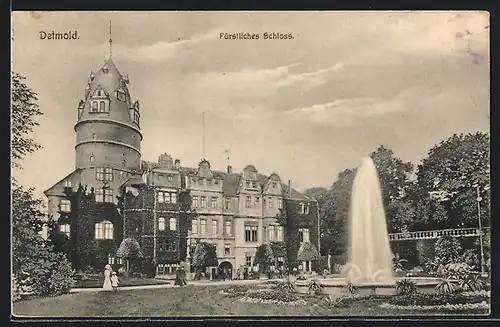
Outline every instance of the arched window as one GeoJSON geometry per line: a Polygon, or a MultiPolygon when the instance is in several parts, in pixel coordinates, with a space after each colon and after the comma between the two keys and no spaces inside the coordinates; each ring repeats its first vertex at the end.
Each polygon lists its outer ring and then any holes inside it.
{"type": "Polygon", "coordinates": [[[101,90],[98,90],[97,92],[97,96],[101,96],[102,95],[101,90]]]}
{"type": "Polygon", "coordinates": [[[113,225],[110,221],[103,221],[95,224],[95,239],[103,239],[108,240],[113,239],[114,234],[114,230],[113,225]]]}
{"type": "Polygon", "coordinates": [[[104,101],[100,101],[99,108],[99,112],[106,112],[106,106],[104,101]]]}
{"type": "Polygon", "coordinates": [[[94,159],[94,157],[92,154],[89,158],[89,162],[92,163],[93,163],[94,159]]]}
{"type": "Polygon", "coordinates": [[[97,112],[98,110],[98,102],[96,101],[92,101],[91,110],[93,112],[97,112]]]}

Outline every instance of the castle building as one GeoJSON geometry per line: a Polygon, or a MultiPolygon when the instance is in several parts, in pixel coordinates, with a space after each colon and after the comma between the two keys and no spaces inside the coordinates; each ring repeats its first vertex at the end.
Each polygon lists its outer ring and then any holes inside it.
{"type": "MultiPolygon", "coordinates": [[[[284,242],[287,234],[276,218],[285,201],[296,201],[302,215],[317,215],[317,203],[292,188],[290,184],[283,183],[277,174],[261,175],[254,166],[248,165],[239,173],[234,173],[230,165],[225,172],[213,170],[208,160],[202,159],[197,168],[184,167],[168,154],[161,155],[157,163],[141,161],[141,143],[143,138],[140,127],[140,109],[138,101],[133,101],[128,89],[129,78],[118,71],[111,56],[96,73],[91,72],[82,99],[77,107],[75,158],[75,170],[44,192],[48,199],[48,214],[58,220],[60,231],[66,234],[76,247],[87,242],[86,238],[91,238],[99,244],[110,244],[104,254],[109,263],[116,263],[116,249],[124,238],[134,238],[140,243],[144,257],[153,263],[157,275],[170,274],[183,261],[189,261],[197,242],[203,241],[215,244],[220,267],[234,269],[243,265],[252,266],[258,245],[268,242],[284,242]],[[179,201],[188,192],[191,200],[191,209],[194,215],[187,215],[179,201]],[[89,231],[84,233],[78,231],[87,223],[89,231]],[[83,197],[75,196],[79,191],[83,197]]],[[[317,239],[309,236],[318,234],[317,224],[310,224],[297,232],[301,243],[318,244],[317,239]]],[[[311,270],[310,262],[304,262],[304,269],[311,270]]],[[[279,265],[284,265],[285,257],[278,257],[279,265]]]]}

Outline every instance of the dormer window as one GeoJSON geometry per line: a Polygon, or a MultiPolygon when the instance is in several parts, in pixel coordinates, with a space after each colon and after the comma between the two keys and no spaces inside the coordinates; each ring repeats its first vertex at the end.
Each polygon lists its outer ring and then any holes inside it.
{"type": "Polygon", "coordinates": [[[129,109],[129,114],[132,121],[134,123],[138,125],[139,125],[139,120],[140,118],[139,111],[134,107],[129,109]]]}
{"type": "Polygon", "coordinates": [[[98,97],[102,96],[102,91],[100,90],[97,91],[97,96],[100,96],[98,97]]]}
{"type": "Polygon", "coordinates": [[[98,101],[92,101],[91,108],[91,112],[98,112],[98,101]]]}
{"type": "Polygon", "coordinates": [[[78,119],[80,119],[83,113],[84,107],[85,107],[85,103],[82,99],[79,103],[78,108],[78,119]]]}

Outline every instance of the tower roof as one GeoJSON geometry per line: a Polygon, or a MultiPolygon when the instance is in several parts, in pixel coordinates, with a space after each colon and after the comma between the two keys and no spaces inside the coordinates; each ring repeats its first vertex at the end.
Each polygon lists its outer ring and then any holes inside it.
{"type": "Polygon", "coordinates": [[[126,78],[120,73],[112,59],[110,57],[101,68],[92,76],[87,88],[85,102],[85,106],[80,120],[96,118],[106,118],[130,124],[133,123],[128,110],[133,106],[127,85],[128,78],[126,78]],[[91,113],[90,107],[91,105],[91,101],[98,90],[104,91],[104,95],[110,100],[110,105],[109,114],[106,113],[104,117],[99,113],[91,113]],[[121,92],[120,91],[124,93],[124,97],[119,99],[117,92],[121,92]]]}

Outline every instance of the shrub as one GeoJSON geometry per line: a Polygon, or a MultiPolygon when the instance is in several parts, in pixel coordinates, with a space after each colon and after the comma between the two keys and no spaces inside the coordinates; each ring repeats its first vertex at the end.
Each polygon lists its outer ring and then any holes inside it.
{"type": "Polygon", "coordinates": [[[485,286],[486,286],[484,281],[480,279],[480,274],[476,273],[471,273],[469,274],[461,277],[458,282],[459,286],[463,291],[468,292],[472,292],[484,290],[485,286]]]}
{"type": "Polygon", "coordinates": [[[455,292],[459,289],[458,285],[454,282],[446,278],[440,278],[438,283],[436,286],[436,290],[437,290],[439,294],[445,294],[445,295],[454,293],[455,292]]]}
{"type": "Polygon", "coordinates": [[[462,248],[460,242],[456,238],[449,236],[444,236],[439,238],[435,246],[435,251],[436,258],[440,264],[444,264],[453,263],[460,261],[462,253],[462,248]]]}
{"type": "Polygon", "coordinates": [[[256,280],[260,279],[260,272],[258,271],[251,271],[249,274],[249,279],[256,280]]]}
{"type": "Polygon", "coordinates": [[[66,259],[65,255],[60,253],[48,252],[46,258],[38,258],[38,260],[33,260],[30,264],[25,266],[27,272],[29,272],[29,283],[28,285],[32,287],[34,293],[38,295],[58,295],[68,292],[74,283],[74,271],[72,270],[70,262],[66,259]]]}
{"type": "Polygon", "coordinates": [[[318,295],[322,293],[322,288],[320,284],[315,280],[313,280],[309,285],[308,289],[309,293],[309,294],[314,295],[318,295]]]}
{"type": "Polygon", "coordinates": [[[357,287],[350,282],[349,282],[344,286],[343,290],[345,294],[353,295],[358,294],[358,290],[357,287]]]}
{"type": "Polygon", "coordinates": [[[16,277],[12,274],[11,277],[11,285],[12,301],[14,302],[20,300],[21,298],[19,287],[16,277]]]}
{"type": "Polygon", "coordinates": [[[409,295],[413,294],[418,293],[418,289],[416,284],[415,282],[408,279],[403,279],[405,280],[398,281],[396,285],[396,290],[398,295],[409,295]]]}
{"type": "Polygon", "coordinates": [[[103,273],[98,268],[88,265],[90,266],[87,266],[82,269],[82,273],[87,274],[85,275],[99,274],[103,273]]]}

